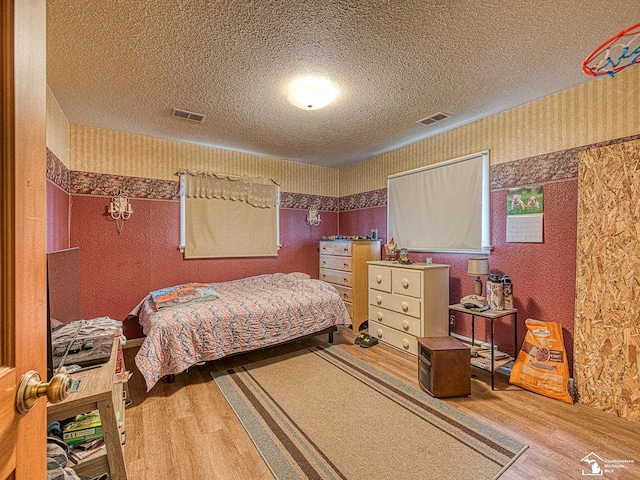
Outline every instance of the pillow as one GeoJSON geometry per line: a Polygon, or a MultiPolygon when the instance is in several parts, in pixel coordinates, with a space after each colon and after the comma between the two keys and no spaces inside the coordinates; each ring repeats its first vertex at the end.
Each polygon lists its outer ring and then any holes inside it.
{"type": "Polygon", "coordinates": [[[206,300],[211,300],[219,298],[218,293],[212,288],[210,284],[194,283],[188,283],[158,290],[151,292],[150,295],[157,309],[180,305],[184,305],[189,303],[206,300]]]}

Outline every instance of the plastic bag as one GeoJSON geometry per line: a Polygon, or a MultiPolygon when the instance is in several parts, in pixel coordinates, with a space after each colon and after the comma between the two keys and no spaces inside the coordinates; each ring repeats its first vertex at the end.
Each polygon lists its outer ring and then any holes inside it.
{"type": "Polygon", "coordinates": [[[570,391],[568,363],[560,324],[556,322],[544,322],[532,319],[526,320],[527,332],[522,346],[510,375],[510,383],[543,395],[572,404],[573,400],[570,391]]]}

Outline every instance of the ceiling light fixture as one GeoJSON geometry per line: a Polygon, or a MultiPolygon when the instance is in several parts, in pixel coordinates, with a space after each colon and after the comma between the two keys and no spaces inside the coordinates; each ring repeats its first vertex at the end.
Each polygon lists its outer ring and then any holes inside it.
{"type": "Polygon", "coordinates": [[[299,108],[306,110],[316,110],[324,107],[338,96],[339,91],[331,82],[323,78],[317,77],[302,77],[292,81],[289,86],[288,91],[288,99],[290,103],[299,108]]]}

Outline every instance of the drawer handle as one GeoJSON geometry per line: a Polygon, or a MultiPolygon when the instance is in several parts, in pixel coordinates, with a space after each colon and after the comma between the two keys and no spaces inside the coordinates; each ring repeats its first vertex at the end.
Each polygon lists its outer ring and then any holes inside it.
{"type": "Polygon", "coordinates": [[[345,247],[344,249],[343,247],[343,252],[348,253],[349,251],[349,249],[345,247]]]}
{"type": "Polygon", "coordinates": [[[376,283],[381,284],[382,282],[382,276],[380,275],[376,275],[376,283]]]}
{"type": "Polygon", "coordinates": [[[343,283],[348,284],[349,282],[349,280],[347,278],[343,278],[343,283]]]}
{"type": "Polygon", "coordinates": [[[405,289],[409,287],[409,281],[406,279],[402,279],[402,285],[405,289]]]}
{"type": "Polygon", "coordinates": [[[383,331],[381,329],[377,329],[377,332],[376,333],[378,338],[382,338],[383,334],[383,331]]]}
{"type": "Polygon", "coordinates": [[[378,305],[382,304],[382,297],[378,295],[377,297],[376,295],[376,301],[378,305]]]}
{"type": "Polygon", "coordinates": [[[409,330],[409,323],[405,320],[403,321],[402,322],[402,327],[405,331],[409,330]]]}
{"type": "Polygon", "coordinates": [[[377,316],[376,314],[378,320],[381,321],[383,320],[383,313],[381,312],[377,312],[377,316]]]}
{"type": "Polygon", "coordinates": [[[322,262],[322,265],[326,265],[327,263],[324,259],[322,262]]]}
{"type": "Polygon", "coordinates": [[[406,349],[410,348],[409,347],[409,341],[407,339],[403,339],[402,342],[402,346],[406,349]]]}
{"type": "Polygon", "coordinates": [[[343,293],[343,298],[347,299],[348,298],[348,294],[347,293],[343,293]]]}
{"type": "Polygon", "coordinates": [[[343,263],[343,265],[346,269],[349,265],[347,263],[343,263]]]}
{"type": "Polygon", "coordinates": [[[402,302],[401,305],[402,310],[405,312],[407,312],[409,309],[409,307],[407,303],[406,302],[402,302]]]}
{"type": "Polygon", "coordinates": [[[326,274],[323,274],[322,277],[325,278],[326,278],[326,274]]]}

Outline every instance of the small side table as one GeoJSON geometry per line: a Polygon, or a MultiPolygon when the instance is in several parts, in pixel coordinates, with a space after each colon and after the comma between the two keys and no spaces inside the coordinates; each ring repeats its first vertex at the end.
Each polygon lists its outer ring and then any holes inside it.
{"type": "Polygon", "coordinates": [[[491,387],[493,391],[495,388],[494,375],[495,371],[494,348],[494,320],[500,318],[507,316],[513,316],[514,334],[514,353],[517,353],[518,348],[517,337],[517,309],[494,310],[490,309],[485,311],[480,312],[466,308],[461,304],[455,304],[453,305],[449,305],[449,311],[455,311],[471,315],[472,321],[472,347],[475,343],[475,318],[479,317],[490,321],[490,337],[491,359],[490,369],[491,377],[491,387]]]}

